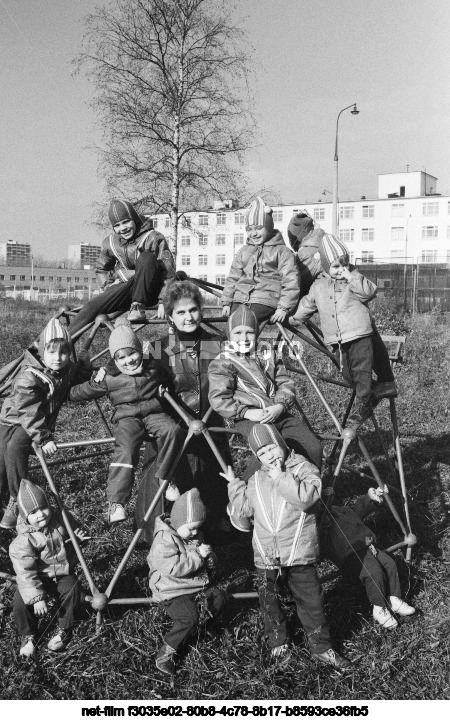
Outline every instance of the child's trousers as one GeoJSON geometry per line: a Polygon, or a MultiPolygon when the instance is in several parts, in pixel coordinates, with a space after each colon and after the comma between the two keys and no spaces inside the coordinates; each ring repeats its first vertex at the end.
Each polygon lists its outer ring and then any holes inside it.
{"type": "MultiPolygon", "coordinates": [[[[196,602],[197,593],[193,593],[176,597],[161,603],[173,622],[173,626],[164,638],[165,643],[177,652],[185,644],[196,631],[200,620],[196,602]]],[[[215,616],[222,610],[225,600],[225,595],[218,589],[214,587],[208,589],[204,592],[210,613],[215,616]]]]}
{"type": "Polygon", "coordinates": [[[31,437],[27,434],[21,425],[16,425],[12,426],[0,424],[0,500],[3,501],[7,498],[8,492],[11,497],[15,499],[17,498],[21,480],[28,478],[28,466],[32,445],[31,437]]]}
{"type": "MultiPolygon", "coordinates": [[[[49,595],[56,595],[59,601],[58,619],[59,627],[66,631],[70,630],[74,625],[77,611],[81,604],[83,599],[83,591],[80,583],[78,579],[74,574],[57,577],[56,581],[47,578],[43,581],[44,589],[49,595]]],[[[33,605],[26,605],[23,601],[21,595],[17,589],[13,599],[13,618],[21,636],[37,635],[38,629],[38,618],[34,613],[34,609],[33,605]]]]}
{"type": "Polygon", "coordinates": [[[141,419],[133,417],[121,419],[114,424],[115,449],[109,472],[107,492],[108,502],[113,503],[125,504],[130,500],[135,474],[135,470],[139,461],[139,453],[142,443],[152,435],[156,437],[158,448],[156,475],[159,479],[166,479],[177,454],[183,443],[186,433],[171,417],[164,413],[154,413],[141,419]]]}
{"type": "Polygon", "coordinates": [[[265,632],[270,650],[289,641],[286,620],[279,599],[279,594],[281,583],[287,583],[296,604],[298,617],[307,636],[310,653],[321,653],[332,648],[332,644],[328,624],[325,616],[322,592],[317,576],[315,566],[311,565],[298,565],[276,569],[257,569],[260,606],[264,620],[265,632]]]}
{"type": "Polygon", "coordinates": [[[401,591],[399,578],[396,565],[394,559],[386,553],[382,551],[378,551],[376,558],[369,548],[353,553],[347,558],[342,566],[342,571],[359,579],[364,586],[369,602],[373,605],[385,607],[389,601],[389,596],[395,596],[401,599],[401,591]]]}

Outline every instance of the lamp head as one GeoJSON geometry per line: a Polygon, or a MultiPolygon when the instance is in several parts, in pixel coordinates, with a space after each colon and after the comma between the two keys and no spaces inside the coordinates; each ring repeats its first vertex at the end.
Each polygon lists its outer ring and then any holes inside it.
{"type": "Polygon", "coordinates": [[[355,103],[352,110],[351,109],[351,114],[358,115],[360,111],[357,108],[356,103],[355,103]]]}

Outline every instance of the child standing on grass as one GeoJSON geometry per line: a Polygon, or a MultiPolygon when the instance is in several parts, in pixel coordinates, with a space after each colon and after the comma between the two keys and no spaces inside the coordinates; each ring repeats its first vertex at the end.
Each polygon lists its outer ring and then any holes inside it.
{"type": "MultiPolygon", "coordinates": [[[[19,512],[19,520],[17,526],[17,536],[12,542],[9,548],[9,554],[16,574],[17,586],[13,601],[13,618],[21,636],[20,656],[30,659],[35,653],[39,619],[48,614],[48,595],[56,595],[59,603],[58,615],[59,626],[47,645],[49,650],[57,652],[63,651],[69,642],[77,613],[85,596],[80,583],[73,571],[76,561],[75,553],[59,511],[51,508],[44,490],[28,480],[21,481],[17,501],[19,512]]],[[[78,528],[73,531],[81,541],[89,540],[82,530],[78,528]]]]}
{"type": "Polygon", "coordinates": [[[199,623],[199,615],[195,599],[199,593],[204,590],[209,610],[213,616],[221,611],[225,598],[224,594],[215,588],[208,588],[209,580],[208,570],[217,562],[210,545],[204,544],[200,529],[206,519],[206,508],[200,496],[198,489],[194,488],[185,493],[174,503],[170,515],[163,515],[156,518],[153,543],[147,558],[150,570],[149,583],[153,598],[161,603],[173,622],[172,627],[165,636],[164,641],[156,656],[156,667],[166,674],[174,675],[176,656],[185,646],[188,641],[197,630],[199,623]]]}
{"type": "MultiPolygon", "coordinates": [[[[115,408],[112,418],[115,443],[115,451],[110,467],[107,489],[109,522],[114,523],[127,520],[126,505],[130,498],[142,443],[152,435],[156,436],[158,447],[158,464],[156,475],[163,483],[184,440],[185,432],[165,411],[160,396],[161,385],[167,385],[168,379],[162,367],[153,359],[144,359],[141,342],[127,321],[122,318],[109,337],[109,349],[113,362],[106,368],[102,367],[91,380],[73,388],[70,393],[70,400],[77,401],[89,400],[107,395],[115,408]]],[[[172,501],[179,497],[179,490],[170,482],[166,490],[166,498],[172,501]]]]}
{"type": "Polygon", "coordinates": [[[223,308],[223,315],[228,316],[241,304],[245,303],[250,306],[260,322],[270,318],[271,322],[283,322],[288,314],[295,310],[299,297],[299,280],[294,253],[286,246],[280,232],[274,229],[272,210],[266,207],[262,199],[258,196],[251,204],[245,215],[247,242],[233,260],[223,291],[221,301],[223,308]]]}
{"type": "Polygon", "coordinates": [[[373,332],[371,315],[366,304],[376,296],[377,286],[365,277],[349,264],[348,248],[333,235],[325,234],[318,240],[322,274],[314,281],[307,296],[302,298],[295,314],[290,321],[293,325],[301,324],[318,311],[325,343],[331,346],[334,352],[339,355],[341,370],[346,380],[355,388],[356,400],[346,426],[356,430],[372,413],[372,401],[377,402],[385,397],[395,397],[397,393],[396,385],[394,381],[387,351],[383,343],[384,353],[382,359],[379,352],[374,359],[372,336],[373,332]],[[372,370],[377,374],[377,384],[372,391],[372,370]]]}
{"type": "Polygon", "coordinates": [[[261,463],[261,469],[250,478],[247,484],[236,478],[231,468],[223,475],[229,483],[230,514],[254,518],[253,545],[261,610],[272,659],[276,661],[287,661],[289,657],[289,641],[286,621],[279,599],[280,586],[287,584],[296,603],[298,616],[306,633],[312,657],[340,670],[351,669],[351,664],[332,649],[329,630],[324,611],[323,599],[315,567],[319,554],[318,536],[314,508],[321,495],[321,481],[318,469],[303,456],[290,451],[274,425],[254,425],[248,439],[251,450],[261,463]]]}
{"type": "Polygon", "coordinates": [[[22,368],[14,383],[11,393],[5,400],[0,415],[0,500],[6,500],[9,490],[9,501],[0,523],[2,529],[15,529],[17,517],[16,501],[21,479],[28,477],[28,460],[34,443],[41,447],[45,455],[52,455],[57,451],[53,435],[58,413],[63,402],[67,399],[70,387],[89,378],[91,367],[88,357],[81,354],[77,365],[71,359],[71,345],[70,336],[67,330],[58,319],[51,319],[39,337],[37,355],[25,350],[22,368]]]}
{"type": "Polygon", "coordinates": [[[383,502],[383,493],[387,493],[387,486],[384,491],[380,488],[369,488],[368,493],[358,498],[353,508],[326,504],[320,526],[320,542],[323,555],[337,565],[344,575],[356,577],[364,585],[368,599],[373,606],[373,618],[386,629],[394,629],[399,625],[392,612],[404,617],[415,614],[415,609],[401,599],[401,589],[398,573],[394,559],[387,553],[376,548],[376,536],[362,521],[383,502]]]}

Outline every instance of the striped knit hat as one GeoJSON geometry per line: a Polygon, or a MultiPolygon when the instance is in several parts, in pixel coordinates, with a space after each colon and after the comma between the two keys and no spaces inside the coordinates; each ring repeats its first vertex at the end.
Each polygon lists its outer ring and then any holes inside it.
{"type": "Polygon", "coordinates": [[[22,479],[21,481],[17,498],[17,503],[20,515],[26,520],[29,515],[39,509],[48,508],[50,505],[44,490],[39,486],[26,479],[22,479]]]}
{"type": "Polygon", "coordinates": [[[233,312],[229,318],[227,326],[228,334],[235,328],[241,326],[247,326],[253,329],[257,336],[258,335],[259,329],[259,324],[256,316],[249,306],[241,304],[237,310],[233,312]]]}
{"type": "Polygon", "coordinates": [[[290,453],[288,447],[281,435],[274,425],[264,424],[256,424],[252,428],[248,437],[248,443],[253,453],[257,456],[258,450],[268,445],[275,444],[285,450],[286,454],[290,453]]]}
{"type": "Polygon", "coordinates": [[[181,526],[190,523],[204,521],[207,513],[206,508],[201,498],[199,490],[196,487],[183,494],[175,501],[170,514],[170,520],[172,527],[176,530],[181,526]]]}
{"type": "Polygon", "coordinates": [[[108,214],[112,226],[122,221],[129,220],[133,220],[138,228],[142,225],[142,219],[133,206],[129,201],[122,199],[113,199],[111,202],[108,214]]]}
{"type": "Polygon", "coordinates": [[[322,270],[329,275],[330,266],[333,261],[343,256],[346,258],[346,262],[348,265],[349,253],[348,249],[344,243],[334,236],[330,234],[324,234],[322,238],[319,239],[319,251],[322,270]]]}
{"type": "Polygon", "coordinates": [[[272,213],[273,213],[272,209],[267,207],[261,197],[257,196],[246,210],[245,217],[245,224],[246,228],[253,225],[258,226],[262,226],[269,232],[273,231],[274,227],[272,213]]]}
{"type": "Polygon", "coordinates": [[[115,326],[109,337],[109,351],[112,358],[114,358],[115,353],[120,350],[127,348],[132,348],[142,354],[143,350],[141,342],[129,323],[126,318],[119,318],[116,322],[115,326]]]}
{"type": "Polygon", "coordinates": [[[42,359],[46,345],[51,341],[58,340],[64,340],[68,342],[69,346],[71,346],[71,339],[70,334],[66,326],[62,324],[58,318],[52,318],[47,324],[39,337],[37,345],[39,353],[42,359]]]}

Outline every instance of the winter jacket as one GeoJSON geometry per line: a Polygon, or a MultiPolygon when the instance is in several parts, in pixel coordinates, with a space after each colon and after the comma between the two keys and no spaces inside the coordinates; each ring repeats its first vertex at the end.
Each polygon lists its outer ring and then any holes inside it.
{"type": "Polygon", "coordinates": [[[315,228],[304,237],[297,251],[297,261],[299,269],[300,279],[300,297],[307,295],[312,284],[316,278],[322,272],[319,258],[314,257],[319,250],[319,244],[320,238],[324,235],[324,231],[319,228],[315,228]]]}
{"type": "Polygon", "coordinates": [[[171,527],[169,516],[160,516],[156,518],[153,542],[147,560],[150,569],[149,578],[149,583],[153,598],[158,601],[165,601],[180,596],[200,592],[209,582],[205,560],[198,551],[198,545],[202,539],[200,534],[193,541],[186,541],[171,527]]]}
{"type": "Polygon", "coordinates": [[[286,461],[286,470],[274,481],[265,469],[258,470],[249,480],[248,484],[238,479],[228,484],[228,491],[233,513],[239,516],[254,517],[253,546],[256,568],[271,568],[311,564],[319,558],[319,546],[315,513],[313,508],[321,494],[321,481],[318,469],[301,455],[292,452],[286,461]]]}
{"type": "Polygon", "coordinates": [[[264,408],[274,404],[281,403],[286,411],[292,409],[296,404],[295,387],[293,379],[289,376],[285,367],[279,358],[273,358],[271,353],[269,358],[264,360],[259,358],[257,353],[255,356],[238,354],[231,350],[224,350],[209,366],[209,401],[214,410],[225,418],[236,421],[243,419],[246,411],[252,408],[264,408]]]}
{"type": "Polygon", "coordinates": [[[340,567],[353,552],[366,549],[370,545],[376,543],[376,535],[363,523],[363,519],[379,506],[366,494],[358,498],[353,508],[346,506],[333,506],[324,512],[323,518],[320,524],[320,543],[322,555],[340,567]]]}
{"type": "Polygon", "coordinates": [[[222,305],[230,305],[234,302],[239,303],[256,303],[290,312],[294,311],[299,299],[299,278],[294,253],[285,245],[280,231],[275,231],[275,235],[261,244],[256,244],[250,238],[233,260],[229,274],[226,280],[221,300],[222,305]]]}
{"type": "Polygon", "coordinates": [[[71,389],[69,398],[73,401],[85,401],[109,395],[110,400],[115,409],[112,418],[112,423],[117,422],[124,418],[144,418],[153,413],[164,413],[166,409],[158,394],[159,385],[168,386],[169,380],[162,367],[152,359],[144,359],[141,373],[134,375],[127,375],[119,371],[113,362],[108,365],[108,370],[104,367],[100,368],[90,380],[71,389]]]}
{"type": "MultiPolygon", "coordinates": [[[[30,524],[19,516],[17,527],[17,535],[12,542],[9,548],[9,553],[16,574],[18,590],[25,604],[30,605],[47,598],[43,586],[43,579],[47,578],[54,579],[71,573],[76,563],[76,556],[71,542],[66,543],[69,536],[58,511],[52,508],[52,516],[47,526],[42,529],[30,524]]],[[[79,525],[74,519],[70,518],[73,531],[79,525]]]]}
{"type": "Polygon", "coordinates": [[[48,368],[34,355],[27,350],[22,361],[22,369],[15,380],[11,394],[5,399],[0,415],[0,423],[6,425],[21,425],[34,442],[41,446],[52,440],[58,413],[63,402],[67,400],[71,386],[87,379],[91,373],[91,367],[90,362],[76,364],[71,361],[62,371],[53,371],[48,368]]]}
{"type": "Polygon", "coordinates": [[[344,343],[372,334],[372,319],[366,303],[375,297],[377,290],[377,286],[353,268],[351,269],[352,279],[349,283],[346,279],[333,279],[327,275],[323,274],[317,278],[310,288],[309,294],[301,299],[297,310],[290,320],[293,325],[301,324],[317,311],[319,314],[322,333],[326,344],[344,343]]]}
{"type": "Polygon", "coordinates": [[[162,272],[165,284],[175,276],[175,264],[164,235],[153,229],[153,224],[151,220],[145,220],[134,238],[126,242],[119,234],[113,233],[103,240],[101,250],[96,263],[96,272],[99,285],[103,289],[118,279],[124,283],[134,276],[137,258],[141,252],[149,250],[154,254],[162,272]]]}

